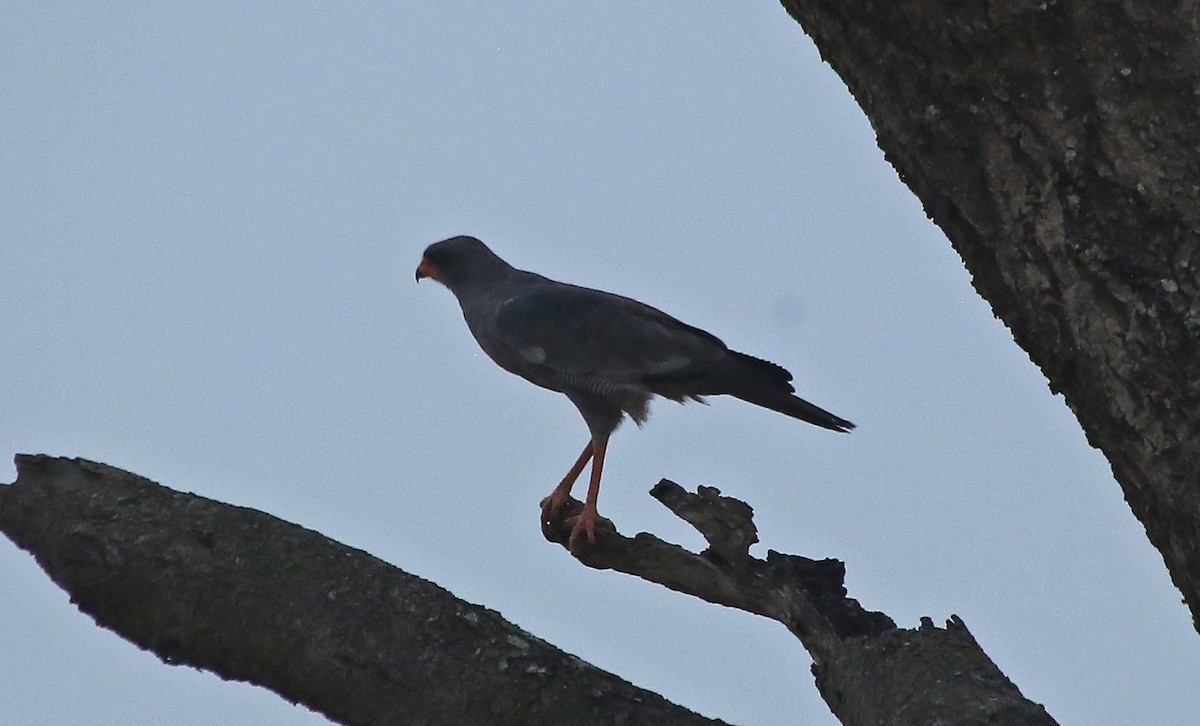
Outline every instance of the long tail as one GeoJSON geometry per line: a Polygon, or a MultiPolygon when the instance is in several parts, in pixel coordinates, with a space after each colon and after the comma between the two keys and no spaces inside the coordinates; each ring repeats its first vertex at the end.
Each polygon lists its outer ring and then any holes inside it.
{"type": "Polygon", "coordinates": [[[839,432],[848,432],[855,428],[854,424],[786,391],[750,386],[735,386],[728,393],[744,401],[773,410],[788,416],[828,429],[839,432]]]}
{"type": "Polygon", "coordinates": [[[839,432],[847,432],[855,428],[854,424],[794,395],[791,373],[774,363],[731,350],[720,360],[694,364],[671,373],[645,377],[642,382],[653,392],[678,401],[708,395],[731,395],[742,400],[824,428],[839,432]]]}

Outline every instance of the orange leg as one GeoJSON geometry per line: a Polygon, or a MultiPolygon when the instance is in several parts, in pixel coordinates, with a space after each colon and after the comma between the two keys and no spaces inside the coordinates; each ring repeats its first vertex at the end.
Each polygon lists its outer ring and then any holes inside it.
{"type": "Polygon", "coordinates": [[[541,503],[543,522],[556,520],[563,506],[569,497],[571,489],[584,467],[593,455],[593,443],[589,441],[580,456],[561,482],[541,503]]]}
{"type": "Polygon", "coordinates": [[[595,441],[590,445],[593,459],[589,488],[583,510],[577,517],[568,541],[568,548],[573,554],[576,550],[576,545],[581,533],[585,533],[590,544],[595,544],[595,524],[598,517],[597,503],[607,442],[603,441],[595,441]]]}

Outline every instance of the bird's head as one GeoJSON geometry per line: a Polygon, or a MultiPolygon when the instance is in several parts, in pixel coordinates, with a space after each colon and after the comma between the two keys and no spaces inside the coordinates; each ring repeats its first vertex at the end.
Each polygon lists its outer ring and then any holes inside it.
{"type": "Polygon", "coordinates": [[[418,282],[427,277],[443,284],[453,291],[465,284],[487,281],[512,268],[478,239],[468,236],[458,236],[432,244],[427,247],[416,270],[415,277],[418,282]]]}

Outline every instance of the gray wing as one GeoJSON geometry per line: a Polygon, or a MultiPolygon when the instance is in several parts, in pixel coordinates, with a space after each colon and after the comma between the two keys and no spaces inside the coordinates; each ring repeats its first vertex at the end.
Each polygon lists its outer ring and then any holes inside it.
{"type": "Polygon", "coordinates": [[[547,280],[540,285],[530,286],[501,303],[495,322],[500,341],[525,364],[521,373],[540,385],[556,388],[567,386],[604,394],[615,388],[642,387],[644,379],[684,370],[696,363],[720,359],[729,352],[725,345],[716,337],[635,300],[600,291],[547,280]]]}
{"type": "MultiPolygon", "coordinates": [[[[792,374],[777,364],[728,349],[720,339],[635,300],[540,278],[538,284],[523,286],[499,304],[492,340],[504,348],[500,355],[492,355],[501,365],[537,384],[572,395],[573,391],[597,395],[605,404],[618,407],[640,423],[646,418],[646,404],[653,393],[678,401],[725,394],[825,428],[843,432],[854,428],[854,424],[793,395],[792,374]]],[[[613,413],[593,406],[590,413],[613,413]]]]}

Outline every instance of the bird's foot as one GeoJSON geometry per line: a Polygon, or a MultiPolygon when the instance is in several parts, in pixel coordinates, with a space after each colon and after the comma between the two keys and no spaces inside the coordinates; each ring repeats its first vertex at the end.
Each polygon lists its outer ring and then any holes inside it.
{"type": "Polygon", "coordinates": [[[590,508],[570,496],[565,496],[556,502],[553,494],[541,500],[541,514],[540,521],[543,534],[548,541],[565,545],[574,556],[581,551],[585,538],[589,545],[595,543],[597,523],[602,522],[608,524],[608,520],[601,518],[594,507],[590,508]]]}
{"type": "Polygon", "coordinates": [[[567,546],[572,555],[578,555],[581,537],[585,534],[589,545],[595,545],[595,531],[596,523],[599,517],[597,510],[593,507],[585,506],[582,512],[574,518],[567,546]]]}
{"type": "Polygon", "coordinates": [[[583,510],[583,503],[565,494],[559,496],[557,491],[541,500],[540,505],[541,509],[540,522],[544,537],[549,541],[560,544],[565,544],[568,540],[567,521],[578,515],[583,510]]]}
{"type": "Polygon", "coordinates": [[[582,504],[565,493],[561,493],[556,488],[552,493],[541,500],[540,504],[541,510],[541,519],[543,526],[549,523],[560,521],[582,507],[582,504]]]}

